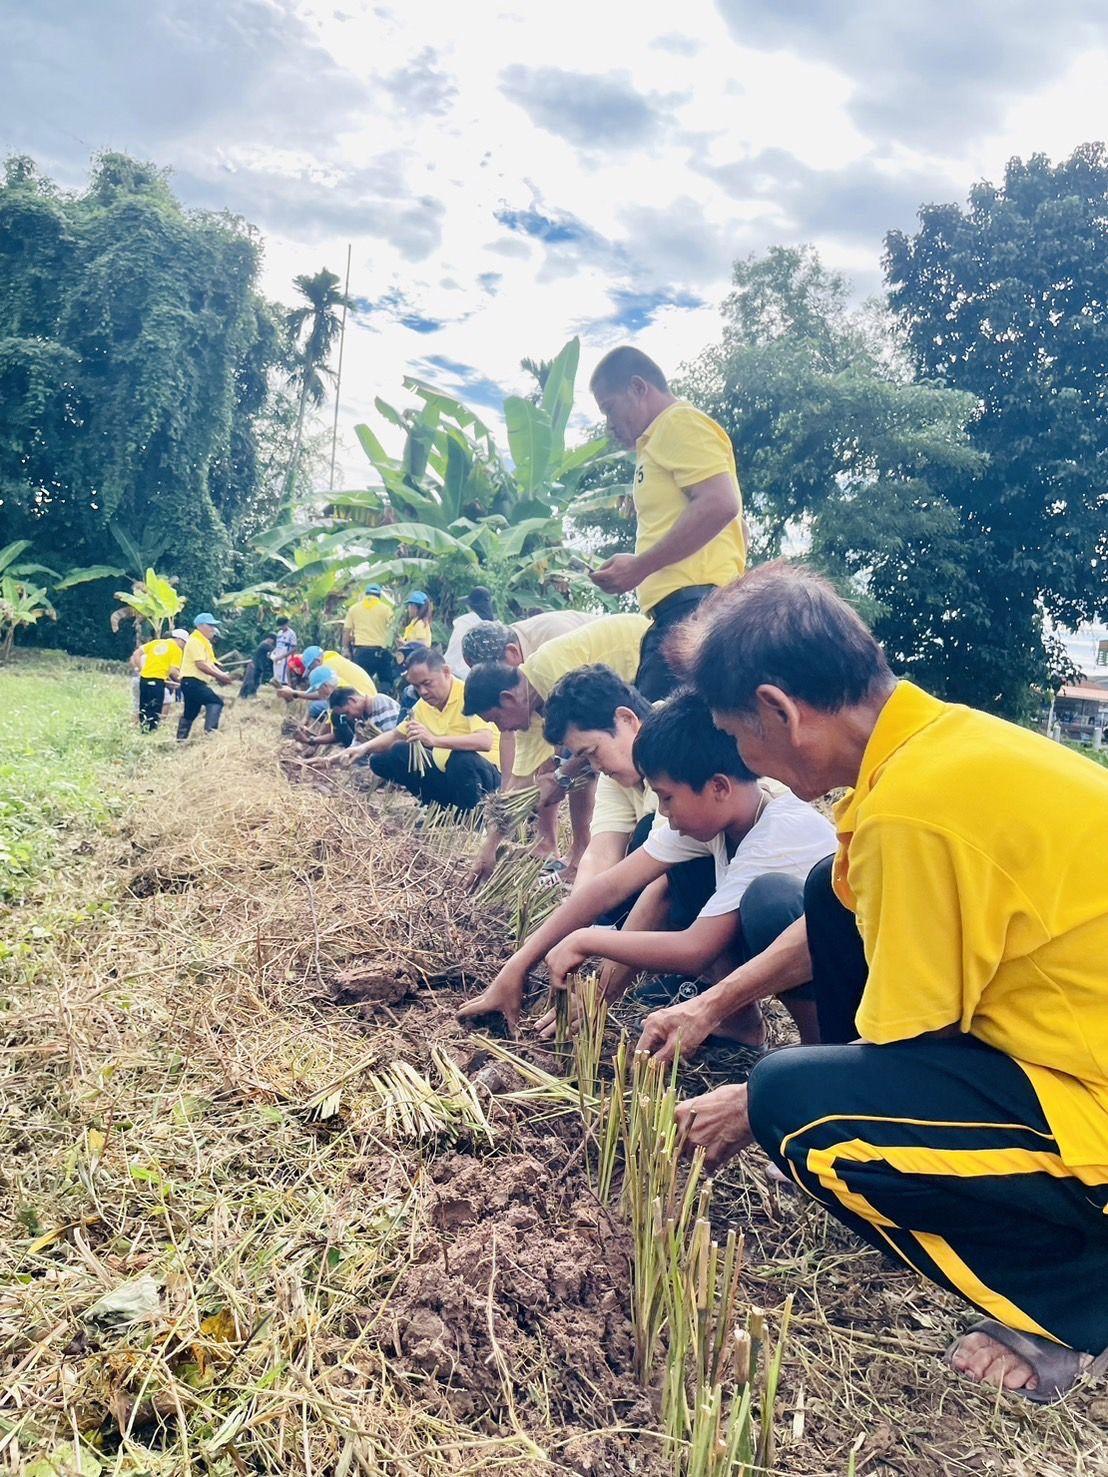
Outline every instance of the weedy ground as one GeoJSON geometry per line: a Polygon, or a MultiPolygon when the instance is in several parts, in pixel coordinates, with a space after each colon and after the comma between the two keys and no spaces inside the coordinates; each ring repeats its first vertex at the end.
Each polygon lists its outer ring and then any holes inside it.
{"type": "MultiPolygon", "coordinates": [[[[278,763],[279,717],[264,698],[230,707],[221,736],[176,750],[170,731],[143,740],[131,730],[126,681],[83,665],[36,657],[0,673],[0,845],[9,848],[0,968],[0,1469],[14,1473],[411,1474],[663,1473],[657,1394],[635,1380],[625,1224],[589,1188],[574,1097],[537,1093],[502,1059],[503,1045],[456,1026],[456,1005],[509,951],[510,919],[458,891],[462,838],[414,825],[411,806],[364,795],[350,776],[319,789],[288,783],[278,763]],[[472,1083],[475,1108],[463,1105],[457,1079],[472,1083]]],[[[1108,1472],[1103,1389],[1047,1411],[967,1387],[937,1359],[964,1311],[838,1230],[818,1208],[775,1186],[755,1152],[717,1181],[712,1211],[717,1235],[736,1225],[747,1239],[739,1296],[777,1325],[787,1295],[794,1298],[779,1395],[775,1471],[798,1474],[1001,1474],[1042,1477],[1108,1472]]],[[[557,1065],[525,1037],[514,1048],[547,1069],[557,1065]]],[[[684,1073],[683,1092],[714,1080],[703,1064],[684,1073]]]]}

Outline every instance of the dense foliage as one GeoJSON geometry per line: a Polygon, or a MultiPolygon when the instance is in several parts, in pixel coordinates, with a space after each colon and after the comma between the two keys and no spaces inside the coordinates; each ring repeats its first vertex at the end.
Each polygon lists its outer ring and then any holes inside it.
{"type": "MultiPolygon", "coordinates": [[[[277,499],[259,464],[270,413],[270,373],[286,353],[282,328],[255,288],[261,246],[252,228],[233,218],[183,211],[160,171],[117,154],[103,154],[97,161],[85,192],[65,195],[39,176],[26,158],[9,160],[0,193],[0,541],[30,537],[37,556],[50,567],[120,565],[114,527],[173,569],[192,610],[213,601],[233,573],[232,551],[247,532],[271,520],[277,499]]],[[[110,653],[126,644],[109,630],[115,585],[107,579],[58,595],[59,637],[70,649],[110,653]]]]}
{"type": "Polygon", "coordinates": [[[1108,161],[1103,144],[1086,145],[1055,167],[1043,155],[1009,162],[1002,185],[980,184],[971,191],[968,207],[926,206],[916,236],[889,235],[886,262],[890,294],[917,375],[974,395],[977,411],[970,425],[971,442],[987,458],[978,475],[956,480],[945,494],[958,511],[952,534],[957,547],[958,582],[949,599],[944,650],[952,684],[971,702],[1018,713],[1031,683],[1045,675],[1049,658],[1055,681],[1066,672],[1061,650],[1043,649],[1045,619],[1067,626],[1108,616],[1108,193],[1108,161]]]}

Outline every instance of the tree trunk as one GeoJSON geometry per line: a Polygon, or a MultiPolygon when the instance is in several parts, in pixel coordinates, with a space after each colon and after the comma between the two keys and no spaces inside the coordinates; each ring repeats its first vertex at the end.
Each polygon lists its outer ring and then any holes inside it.
{"type": "Polygon", "coordinates": [[[312,366],[305,363],[305,376],[301,391],[293,448],[286,477],[285,494],[285,502],[291,505],[293,490],[302,441],[302,433],[308,395],[308,376],[312,366]]]}

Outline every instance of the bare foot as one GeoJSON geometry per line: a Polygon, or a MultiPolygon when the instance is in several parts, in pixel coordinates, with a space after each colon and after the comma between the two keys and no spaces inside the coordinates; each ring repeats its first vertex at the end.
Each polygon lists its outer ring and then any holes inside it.
{"type": "Polygon", "coordinates": [[[741,1009],[714,1026],[711,1032],[712,1036],[754,1047],[763,1047],[766,1039],[765,1025],[760,1007],[756,1002],[741,1009]]]}
{"type": "Polygon", "coordinates": [[[972,1380],[1008,1390],[1037,1389],[1038,1379],[1030,1364],[998,1341],[981,1332],[972,1332],[965,1335],[956,1345],[950,1356],[952,1367],[972,1380]]]}

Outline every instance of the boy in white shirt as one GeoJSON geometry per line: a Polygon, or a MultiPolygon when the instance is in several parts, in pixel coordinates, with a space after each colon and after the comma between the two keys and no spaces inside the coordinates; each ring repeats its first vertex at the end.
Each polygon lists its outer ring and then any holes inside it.
{"type": "MultiPolygon", "coordinates": [[[[787,790],[772,795],[743,764],[734,741],[714,727],[707,704],[690,692],[682,692],[644,717],[633,750],[636,767],[657,794],[659,817],[646,843],[571,895],[518,950],[486,993],[487,1008],[501,1011],[512,1025],[518,1019],[527,971],[546,956],[553,986],[565,987],[567,976],[591,957],[602,957],[619,967],[604,970],[604,988],[610,999],[620,995],[637,971],[715,977],[760,952],[803,911],[803,883],[812,867],[835,849],[835,834],[826,819],[787,790]],[[669,929],[669,897],[657,883],[675,866],[701,856],[714,861],[715,887],[688,928],[669,929]],[[596,919],[638,892],[642,894],[621,930],[593,927],[596,919]]],[[[747,1010],[717,1027],[717,1034],[749,1044],[760,1044],[764,1033],[760,1012],[747,1010]]],[[[805,1040],[815,1037],[815,1011],[804,986],[783,996],[805,1040]]]]}

